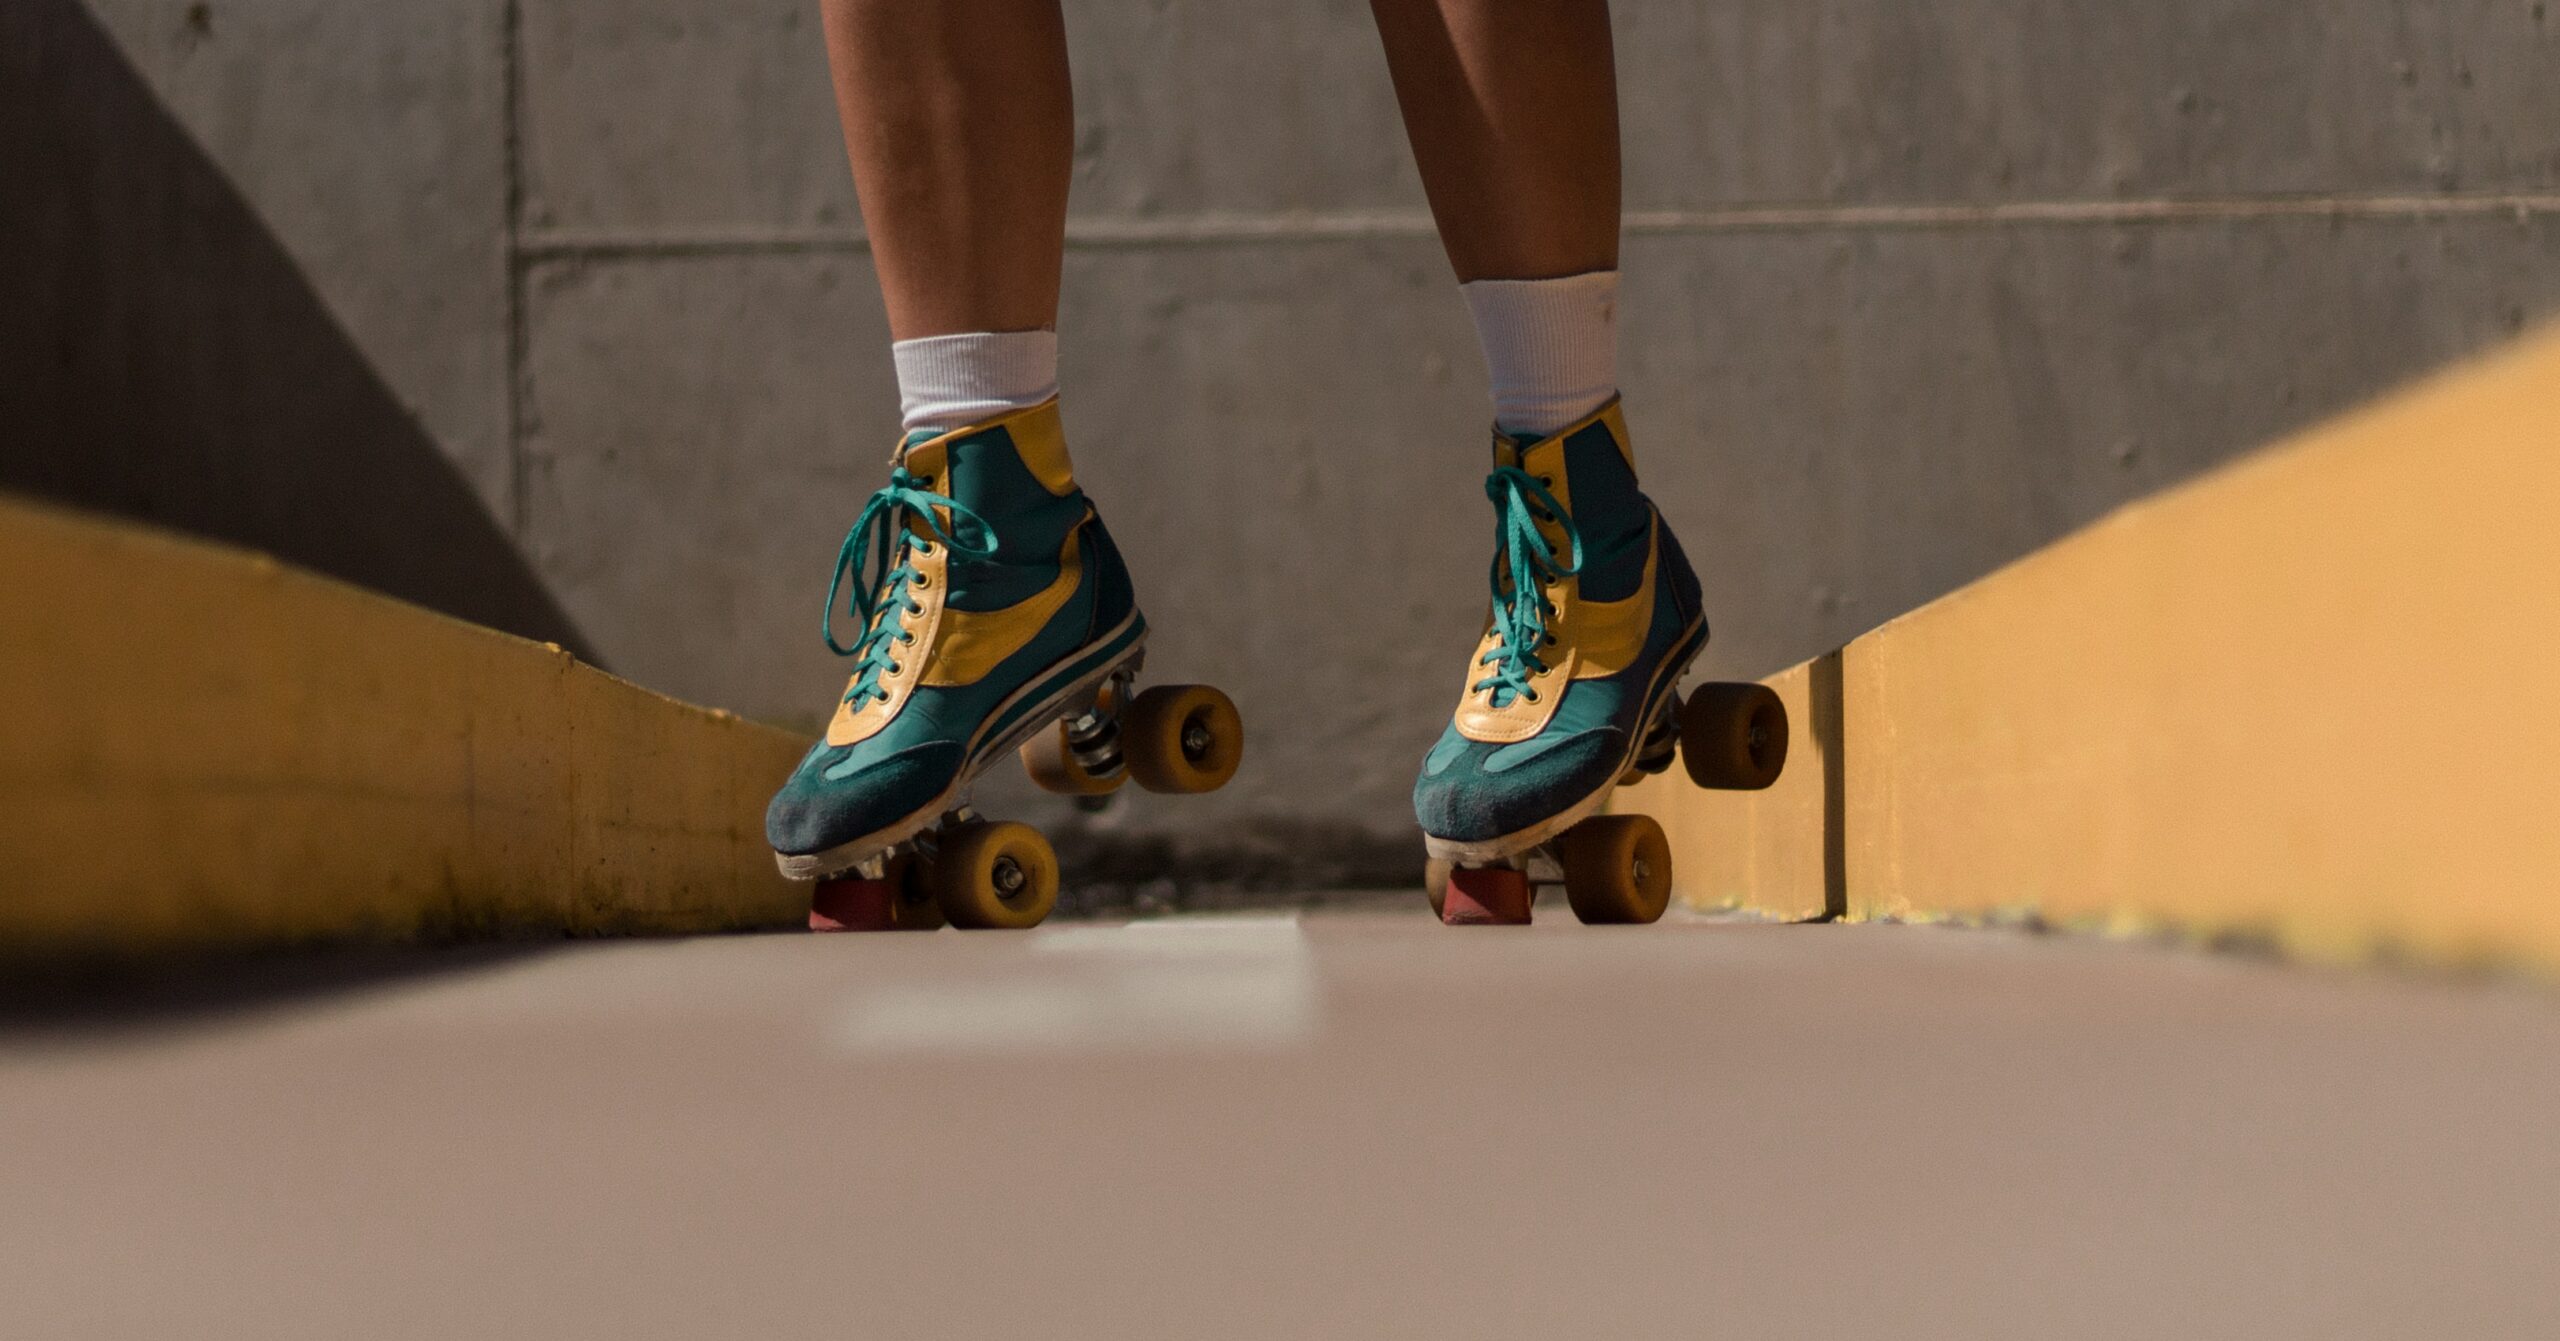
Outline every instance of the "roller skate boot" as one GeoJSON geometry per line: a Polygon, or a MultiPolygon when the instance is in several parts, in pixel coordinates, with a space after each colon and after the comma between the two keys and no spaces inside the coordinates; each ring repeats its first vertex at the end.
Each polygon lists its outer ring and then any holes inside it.
{"type": "Polygon", "coordinates": [[[1135,689],[1148,631],[1119,552],[1073,475],[1054,402],[948,433],[910,433],[896,453],[889,483],[870,499],[840,549],[821,631],[831,649],[851,660],[851,675],[827,728],[768,805],[767,836],[785,876],[813,881],[812,930],[1023,928],[1044,920],[1058,898],[1059,866],[1047,841],[1027,824],[983,820],[969,804],[973,780],[1011,751],[1043,788],[1078,795],[1104,795],[1132,778],[1151,791],[1206,792],[1226,783],[1242,759],[1241,720],[1227,696],[1206,685],[1135,689]],[[855,632],[848,645],[834,625],[841,615],[855,632]]]}
{"type": "Polygon", "coordinates": [[[1576,915],[1585,923],[1650,923],[1664,914],[1673,882],[1669,846],[1660,825],[1648,816],[1599,814],[1615,788],[1686,760],[1692,778],[1703,786],[1746,789],[1769,786],[1784,762],[1787,720],[1776,696],[1760,685],[1703,685],[1684,704],[1677,685],[1708,639],[1699,584],[1675,537],[1637,483],[1627,428],[1615,401],[1585,420],[1544,438],[1496,433],[1486,490],[1497,516],[1490,619],[1470,662],[1458,707],[1421,768],[1414,799],[1430,862],[1426,880],[1435,911],[1449,924],[1526,924],[1537,889],[1561,885],[1576,915]]]}

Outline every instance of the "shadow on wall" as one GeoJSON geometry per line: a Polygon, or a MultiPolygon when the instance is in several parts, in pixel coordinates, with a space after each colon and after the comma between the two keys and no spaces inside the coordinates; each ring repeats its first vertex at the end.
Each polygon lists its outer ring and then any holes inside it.
{"type": "Polygon", "coordinates": [[[0,487],[254,548],[414,603],[588,655],[582,640],[475,492],[372,368],[253,210],[180,126],[78,0],[8,0],[0,12],[0,316],[0,487]]]}

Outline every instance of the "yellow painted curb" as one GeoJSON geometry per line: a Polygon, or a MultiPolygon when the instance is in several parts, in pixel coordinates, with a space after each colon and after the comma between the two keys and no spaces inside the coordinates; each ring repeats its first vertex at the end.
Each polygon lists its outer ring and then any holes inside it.
{"type": "Polygon", "coordinates": [[[761,837],[762,803],[805,745],[790,734],[676,702],[574,662],[568,655],[234,550],[16,501],[0,500],[0,694],[13,709],[0,726],[0,952],[114,953],[205,945],[520,934],[707,931],[791,922],[806,912],[806,889],[781,880],[761,837]]]}
{"type": "Polygon", "coordinates": [[[1799,815],[1688,788],[1646,801],[1676,815],[1675,855],[1685,896],[1795,913],[1804,906],[1802,878],[1760,873],[1800,868],[1826,843],[1837,851],[1850,916],[1991,917],[2027,911],[2059,923],[2246,933],[2325,960],[2391,953],[2436,963],[2527,962],[2560,969],[2560,334],[2545,334],[2146,501],[1857,640],[1841,653],[1837,825],[1808,833],[1799,815]]]}

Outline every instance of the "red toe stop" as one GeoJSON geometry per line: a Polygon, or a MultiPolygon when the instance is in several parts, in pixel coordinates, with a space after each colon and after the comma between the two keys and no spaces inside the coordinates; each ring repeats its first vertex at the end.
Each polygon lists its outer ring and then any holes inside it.
{"type": "Polygon", "coordinates": [[[895,926],[896,887],[890,880],[856,878],[830,879],[819,883],[813,893],[808,923],[811,932],[877,931],[890,930],[895,926]]]}
{"type": "Polygon", "coordinates": [[[1525,925],[1531,922],[1531,893],[1526,871],[1508,867],[1462,868],[1452,870],[1443,898],[1442,919],[1446,925],[1525,925]]]}

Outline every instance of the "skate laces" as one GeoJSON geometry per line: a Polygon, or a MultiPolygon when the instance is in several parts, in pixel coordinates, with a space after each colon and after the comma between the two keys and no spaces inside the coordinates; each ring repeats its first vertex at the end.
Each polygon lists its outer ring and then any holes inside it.
{"type": "Polygon", "coordinates": [[[898,670],[895,648],[914,639],[904,628],[904,615],[922,608],[909,589],[924,577],[911,560],[936,542],[947,546],[957,555],[981,559],[993,556],[999,543],[994,529],[983,517],[955,499],[927,488],[928,478],[911,473],[902,465],[893,467],[890,483],[872,496],[844,538],[831,579],[821,631],[827,645],[837,655],[855,658],[852,682],[842,700],[859,710],[868,698],[890,696],[879,679],[898,670]],[[839,592],[851,578],[844,611],[866,631],[851,647],[840,645],[831,629],[839,592]],[[953,528],[962,517],[974,523],[987,537],[983,547],[959,539],[953,528]],[[954,526],[946,526],[937,508],[949,509],[954,526]],[[920,525],[928,541],[909,524],[920,525]]]}
{"type": "Polygon", "coordinates": [[[1538,701],[1530,679],[1548,669],[1539,652],[1552,639],[1547,620],[1557,612],[1545,591],[1547,584],[1579,573],[1584,559],[1578,528],[1543,481],[1519,467],[1498,464],[1486,481],[1485,489],[1497,512],[1497,545],[1489,576],[1495,646],[1478,660],[1493,672],[1471,686],[1471,691],[1491,691],[1492,707],[1503,708],[1517,696],[1538,701]],[[1571,560],[1562,562],[1537,523],[1543,519],[1558,524],[1570,548],[1571,560]]]}

